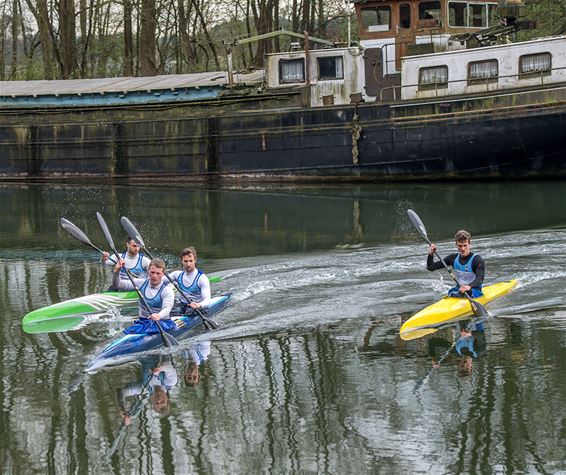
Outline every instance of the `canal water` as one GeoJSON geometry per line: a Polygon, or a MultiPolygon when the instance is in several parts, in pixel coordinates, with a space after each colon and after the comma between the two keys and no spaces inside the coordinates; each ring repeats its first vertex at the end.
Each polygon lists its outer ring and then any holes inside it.
{"type": "Polygon", "coordinates": [[[566,471],[566,214],[564,181],[507,183],[307,187],[192,188],[188,186],[0,185],[0,379],[0,461],[3,473],[518,473],[554,473],[566,471]],[[107,248],[94,214],[100,210],[118,243],[125,237],[118,220],[125,215],[137,224],[152,254],[164,257],[172,269],[177,266],[179,249],[192,244],[199,251],[199,268],[223,280],[213,285],[213,293],[233,292],[232,304],[217,318],[221,328],[186,339],[179,348],[142,356],[137,361],[85,374],[86,364],[131,321],[131,310],[115,310],[86,319],[80,327],[66,332],[30,334],[22,331],[21,320],[28,311],[107,288],[111,275],[100,265],[97,253],[72,239],[57,223],[64,216],[84,230],[94,244],[107,248]],[[450,351],[454,331],[448,328],[418,340],[402,341],[398,329],[411,314],[441,298],[452,282],[442,272],[428,273],[425,268],[427,248],[405,217],[408,207],[417,211],[442,256],[454,251],[453,233],[462,227],[473,232],[473,246],[487,261],[487,283],[519,279],[517,290],[488,306],[492,314],[472,359],[450,351]]]}

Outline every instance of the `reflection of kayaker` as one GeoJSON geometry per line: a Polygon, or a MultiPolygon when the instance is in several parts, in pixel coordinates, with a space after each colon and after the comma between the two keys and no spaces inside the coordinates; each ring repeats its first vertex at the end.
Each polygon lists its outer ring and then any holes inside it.
{"type": "MultiPolygon", "coordinates": [[[[448,295],[452,297],[463,297],[466,292],[470,297],[475,298],[482,296],[482,287],[485,275],[485,263],[482,257],[478,254],[472,253],[471,248],[471,237],[470,233],[464,230],[460,230],[455,235],[456,245],[458,249],[458,253],[451,254],[444,259],[445,264],[453,267],[459,285],[452,288],[448,291],[448,295]]],[[[431,243],[427,261],[427,268],[430,272],[444,268],[444,264],[439,261],[434,263],[434,256],[436,249],[436,245],[431,243]]]]}
{"type": "Polygon", "coordinates": [[[109,461],[123,442],[127,434],[128,429],[140,414],[148,399],[158,418],[168,416],[170,412],[170,399],[169,392],[177,383],[177,373],[170,356],[147,356],[138,359],[142,367],[142,374],[140,379],[129,383],[116,390],[116,397],[122,422],[106,455],[107,462],[109,461]]]}
{"type": "Polygon", "coordinates": [[[135,417],[139,411],[133,411],[138,401],[143,400],[144,391],[147,390],[152,407],[159,416],[165,416],[169,414],[170,410],[170,399],[169,392],[177,383],[178,375],[170,357],[146,357],[139,360],[142,365],[142,376],[141,380],[129,383],[117,390],[118,407],[124,421],[125,425],[130,425],[133,417],[135,417]],[[127,402],[127,398],[137,397],[136,401],[131,407],[130,411],[126,410],[127,402]]]}
{"type": "Polygon", "coordinates": [[[438,368],[444,360],[450,355],[461,357],[458,367],[460,375],[469,375],[472,371],[473,363],[473,359],[479,357],[486,347],[485,333],[484,328],[484,322],[480,321],[475,321],[467,320],[459,322],[455,329],[452,343],[445,339],[434,337],[429,339],[429,354],[432,359],[432,364],[433,368],[438,368]]]}
{"type": "Polygon", "coordinates": [[[210,354],[210,349],[211,345],[210,341],[201,341],[190,346],[184,353],[187,362],[185,367],[184,376],[184,380],[187,385],[194,386],[198,385],[200,381],[200,373],[199,366],[205,362],[210,354]]]}

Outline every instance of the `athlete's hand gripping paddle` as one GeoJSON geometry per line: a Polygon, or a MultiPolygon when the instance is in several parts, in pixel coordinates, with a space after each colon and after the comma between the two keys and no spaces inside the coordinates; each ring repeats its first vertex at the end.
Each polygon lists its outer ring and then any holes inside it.
{"type": "MultiPolygon", "coordinates": [[[[108,227],[104,219],[98,211],[96,214],[101,227],[110,247],[119,261],[119,255],[117,251],[108,227]]],[[[178,343],[176,339],[171,335],[163,330],[159,320],[155,320],[156,325],[161,335],[163,342],[166,347],[176,346],[178,343]]],[[[151,312],[151,308],[140,290],[135,283],[134,279],[130,271],[124,267],[124,269],[133,286],[140,298],[141,302],[145,305],[149,312],[151,312]]]]}
{"type": "MultiPolygon", "coordinates": [[[[410,220],[423,239],[430,245],[432,244],[427,235],[426,229],[423,223],[417,214],[413,210],[409,209],[407,212],[410,220]]],[[[477,317],[482,318],[488,317],[489,315],[486,309],[478,302],[474,300],[466,293],[463,293],[470,303],[473,314],[477,317]]],[[[456,284],[460,287],[457,277],[440,256],[435,249],[434,253],[444,266],[456,284]]]]}
{"type": "MultiPolygon", "coordinates": [[[[140,233],[131,221],[126,217],[122,217],[120,221],[127,234],[134,239],[139,246],[143,248],[151,260],[153,257],[147,248],[140,233]]],[[[202,311],[198,308],[194,309],[201,318],[204,324],[207,329],[216,329],[219,325],[214,321],[206,317],[202,311]]],[[[167,272],[164,273],[167,278],[174,286],[181,295],[190,303],[192,301],[189,297],[179,286],[177,282],[173,280],[167,272]]]]}

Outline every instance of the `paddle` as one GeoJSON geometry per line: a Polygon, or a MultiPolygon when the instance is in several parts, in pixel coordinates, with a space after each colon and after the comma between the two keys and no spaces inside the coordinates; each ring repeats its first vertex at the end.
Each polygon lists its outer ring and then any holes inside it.
{"type": "MultiPolygon", "coordinates": [[[[65,218],[61,218],[61,224],[62,228],[66,231],[73,237],[82,243],[94,249],[100,253],[104,255],[104,251],[103,251],[92,243],[83,231],[74,224],[65,218]]],[[[116,263],[116,261],[110,257],[109,258],[112,262],[116,263]]]]}
{"type": "MultiPolygon", "coordinates": [[[[104,219],[98,211],[96,215],[105,236],[109,245],[117,259],[119,260],[119,255],[116,248],[108,227],[104,219]]],[[[171,335],[163,330],[159,320],[154,320],[163,340],[164,346],[169,347],[178,345],[177,340],[171,335]]],[[[123,267],[129,279],[139,296],[141,301],[146,307],[149,312],[151,312],[151,308],[140,290],[137,286],[131,273],[126,267],[123,267]]]]}
{"type": "Polygon", "coordinates": [[[106,455],[108,463],[125,437],[127,429],[133,421],[133,419],[137,417],[141,411],[145,403],[146,397],[145,391],[147,388],[152,378],[153,374],[150,372],[144,381],[140,392],[137,396],[129,411],[126,411],[126,415],[130,417],[131,422],[128,424],[123,420],[117,432],[114,440],[106,455]]]}
{"type": "MultiPolygon", "coordinates": [[[[457,335],[453,332],[453,341],[449,348],[446,350],[436,362],[436,367],[439,367],[442,362],[448,357],[455,347],[457,343],[458,339],[457,335]]],[[[415,386],[415,390],[417,390],[423,386],[427,381],[435,368],[434,365],[427,373],[426,375],[417,382],[415,386]]]]}
{"type": "MultiPolygon", "coordinates": [[[[413,210],[409,209],[407,212],[410,220],[421,236],[430,246],[432,244],[428,237],[426,229],[423,223],[417,214],[413,210]]],[[[472,311],[476,317],[483,318],[487,317],[489,315],[485,308],[478,302],[474,300],[466,293],[463,293],[470,303],[472,311]]],[[[442,263],[452,278],[459,287],[460,285],[453,271],[447,266],[445,262],[435,249],[435,254],[442,263]]]]}
{"type": "MultiPolygon", "coordinates": [[[[130,237],[131,236],[139,246],[143,248],[148,256],[153,260],[153,257],[147,248],[140,233],[131,221],[126,217],[122,217],[120,221],[123,227],[130,237]]],[[[218,324],[212,320],[207,318],[199,308],[194,309],[201,318],[205,326],[209,330],[218,328],[218,324]]],[[[192,301],[189,297],[179,286],[177,282],[173,280],[167,272],[164,273],[167,278],[174,286],[181,295],[190,303],[192,301]]]]}

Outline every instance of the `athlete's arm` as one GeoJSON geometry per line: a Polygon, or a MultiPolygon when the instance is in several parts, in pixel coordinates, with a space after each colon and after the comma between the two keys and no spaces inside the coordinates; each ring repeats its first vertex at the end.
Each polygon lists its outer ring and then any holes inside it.
{"type": "Polygon", "coordinates": [[[146,256],[143,256],[142,261],[142,268],[147,271],[151,262],[151,259],[146,256]]]}
{"type": "MultiPolygon", "coordinates": [[[[444,266],[440,260],[435,262],[434,261],[434,255],[428,254],[427,261],[427,270],[431,271],[435,271],[444,268],[444,266]]],[[[452,254],[444,258],[444,263],[445,262],[447,266],[451,266],[454,262],[454,261],[458,254],[452,254]]]]}
{"type": "Polygon", "coordinates": [[[173,307],[174,303],[174,292],[171,284],[163,289],[162,294],[162,308],[159,313],[158,311],[159,319],[165,319],[169,318],[169,315],[173,307]]]}
{"type": "Polygon", "coordinates": [[[476,274],[476,278],[468,285],[473,288],[476,287],[480,287],[483,283],[485,276],[485,263],[484,259],[480,255],[476,255],[472,264],[472,271],[476,274]]]}
{"type": "MultiPolygon", "coordinates": [[[[135,287],[129,279],[121,279],[120,274],[120,270],[121,266],[119,264],[115,266],[114,271],[112,277],[112,286],[117,289],[122,290],[130,291],[135,289],[135,287]]],[[[144,283],[145,279],[134,279],[134,281],[138,287],[144,283]]],[[[120,262],[124,262],[121,259],[120,262]]]]}
{"type": "Polygon", "coordinates": [[[208,278],[205,274],[202,274],[199,280],[198,285],[201,291],[201,296],[202,294],[203,300],[198,304],[201,306],[206,306],[210,304],[211,298],[211,293],[210,282],[208,278]]]}

